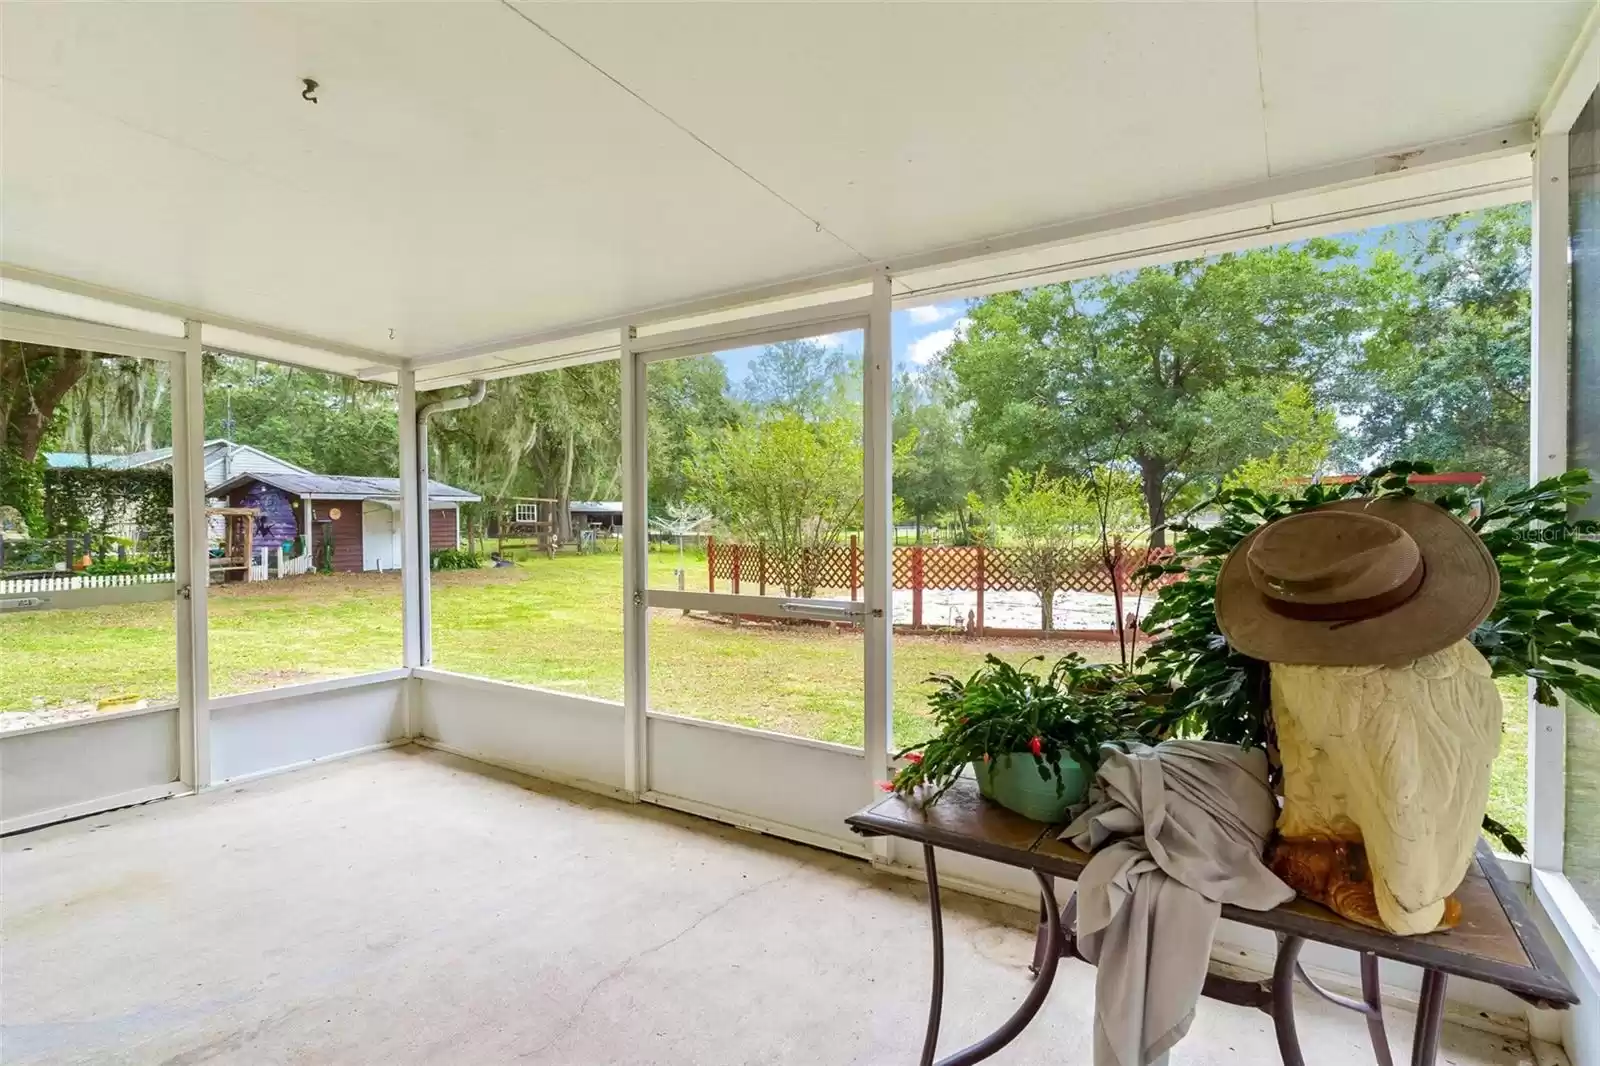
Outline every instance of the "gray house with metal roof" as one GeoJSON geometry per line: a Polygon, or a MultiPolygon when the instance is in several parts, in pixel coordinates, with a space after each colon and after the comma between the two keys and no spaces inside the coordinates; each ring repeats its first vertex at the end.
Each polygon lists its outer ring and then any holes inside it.
{"type": "MultiPolygon", "coordinates": [[[[204,447],[205,481],[208,491],[241,473],[262,472],[313,474],[310,470],[289,462],[256,447],[219,438],[206,441],[204,447]]],[[[170,465],[172,452],[171,446],[126,454],[87,454],[76,452],[53,452],[46,455],[47,464],[53,468],[81,468],[91,466],[102,469],[131,469],[170,465]]]]}
{"type": "MultiPolygon", "coordinates": [[[[208,498],[225,500],[228,506],[256,509],[253,544],[270,550],[282,546],[285,555],[311,553],[313,564],[344,572],[398,569],[401,552],[400,482],[399,478],[318,474],[252,446],[219,439],[205,444],[205,479],[208,498]]],[[[479,495],[436,481],[429,481],[429,547],[434,550],[458,547],[460,539],[459,506],[480,500],[479,495]]],[[[132,469],[171,464],[171,447],[124,455],[47,454],[48,465],[59,468],[92,466],[105,469],[132,469]]]]}

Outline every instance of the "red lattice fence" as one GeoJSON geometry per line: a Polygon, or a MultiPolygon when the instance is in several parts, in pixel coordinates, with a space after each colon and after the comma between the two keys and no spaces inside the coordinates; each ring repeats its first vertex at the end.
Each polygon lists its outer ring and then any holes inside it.
{"type": "MultiPolygon", "coordinates": [[[[1055,590],[1114,594],[1113,577],[1104,564],[1098,545],[1064,545],[1045,548],[1004,548],[924,546],[902,546],[892,549],[893,588],[912,591],[912,628],[923,628],[922,594],[924,590],[969,590],[976,593],[976,629],[984,630],[984,594],[990,590],[1036,592],[1047,580],[1055,590]]],[[[717,592],[719,579],[731,586],[724,591],[767,593],[769,588],[797,595],[847,591],[853,601],[861,595],[863,562],[858,539],[853,535],[847,543],[784,553],[760,543],[754,545],[707,540],[708,591],[717,592]]],[[[1134,591],[1131,574],[1147,563],[1168,557],[1172,549],[1125,548],[1117,541],[1114,550],[1121,558],[1114,579],[1125,594],[1134,591]]]]}

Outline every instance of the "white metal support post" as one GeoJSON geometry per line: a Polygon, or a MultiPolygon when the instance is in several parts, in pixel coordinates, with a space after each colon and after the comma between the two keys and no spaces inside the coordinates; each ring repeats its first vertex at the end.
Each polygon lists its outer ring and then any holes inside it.
{"type": "MultiPolygon", "coordinates": [[[[1569,400],[1569,212],[1568,135],[1565,131],[1542,135],[1536,141],[1534,161],[1532,236],[1532,356],[1530,396],[1531,453],[1530,480],[1536,481],[1563,473],[1567,469],[1569,400]]],[[[1544,705],[1537,701],[1529,684],[1528,856],[1533,868],[1555,872],[1561,869],[1564,842],[1566,729],[1563,709],[1544,705]]]]}
{"type": "Polygon", "coordinates": [[[876,784],[888,776],[892,712],[891,689],[892,667],[892,422],[891,399],[892,357],[891,334],[892,312],[892,283],[887,271],[874,276],[864,350],[864,566],[863,570],[865,711],[864,732],[866,779],[862,784],[866,797],[875,796],[876,784]]]}
{"type": "Polygon", "coordinates": [[[647,730],[648,676],[648,618],[645,592],[648,586],[646,363],[633,348],[634,328],[624,326],[620,332],[623,437],[624,631],[625,668],[624,687],[624,789],[637,798],[649,789],[647,730]]]}
{"type": "MultiPolygon", "coordinates": [[[[402,610],[403,628],[402,665],[409,670],[424,666],[423,613],[430,605],[425,594],[431,575],[421,553],[421,524],[419,506],[421,496],[414,370],[403,369],[398,372],[397,409],[399,433],[400,511],[402,518],[402,610]]],[[[419,717],[415,706],[419,680],[411,679],[405,683],[403,696],[404,736],[419,736],[419,717]]],[[[308,545],[311,526],[307,522],[308,545]]]]}
{"type": "Polygon", "coordinates": [[[177,586],[177,670],[180,712],[180,777],[196,791],[210,785],[209,680],[207,597],[209,578],[209,537],[206,511],[204,405],[200,321],[187,320],[183,356],[171,375],[174,497],[174,566],[177,586]]]}
{"type": "Polygon", "coordinates": [[[420,487],[416,408],[415,373],[407,368],[398,372],[397,406],[398,410],[400,479],[402,527],[403,611],[403,665],[409,669],[424,665],[422,610],[425,604],[423,586],[429,581],[429,572],[421,556],[420,487]]]}

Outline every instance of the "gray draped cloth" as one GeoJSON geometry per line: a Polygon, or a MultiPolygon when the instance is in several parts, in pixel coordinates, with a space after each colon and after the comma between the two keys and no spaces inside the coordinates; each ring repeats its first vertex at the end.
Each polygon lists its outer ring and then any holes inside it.
{"type": "Polygon", "coordinates": [[[1088,806],[1060,836],[1093,855],[1077,884],[1079,946],[1084,957],[1097,965],[1094,1041],[1094,1066],[1142,1066],[1165,1061],[1166,1052],[1189,1030],[1205,978],[1222,903],[1266,911],[1296,895],[1263,864],[1260,856],[1277,817],[1277,805],[1267,783],[1266,753],[1215,742],[1177,740],[1151,747],[1140,744],[1105,747],[1088,806]]]}

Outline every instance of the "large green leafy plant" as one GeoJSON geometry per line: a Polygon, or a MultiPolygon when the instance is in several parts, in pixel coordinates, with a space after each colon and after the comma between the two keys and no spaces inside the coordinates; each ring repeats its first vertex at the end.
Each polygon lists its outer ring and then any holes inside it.
{"type": "Polygon", "coordinates": [[[49,536],[58,537],[67,534],[91,534],[102,540],[116,530],[129,526],[148,540],[171,541],[173,482],[171,471],[164,468],[142,469],[64,468],[47,470],[43,480],[45,513],[48,517],[46,529],[49,536]]]}
{"type": "Polygon", "coordinates": [[[1045,674],[1030,668],[1040,655],[1016,667],[990,654],[983,665],[965,682],[947,673],[930,678],[938,687],[929,698],[932,717],[939,730],[933,739],[898,753],[909,760],[895,776],[891,787],[904,795],[925,784],[935,789],[925,800],[932,803],[956,781],[967,764],[1003,754],[1031,753],[1041,778],[1055,780],[1058,791],[1064,787],[1060,767],[1062,759],[1073,760],[1092,770],[1098,764],[1100,745],[1125,738],[1154,740],[1159,721],[1150,714],[1150,697],[1134,677],[1102,664],[1090,664],[1077,655],[1064,656],[1045,674]]]}
{"type": "MultiPolygon", "coordinates": [[[[1134,575],[1144,582],[1181,573],[1182,579],[1166,587],[1143,625],[1157,639],[1138,665],[1142,681],[1157,691],[1170,691],[1162,717],[1181,733],[1250,746],[1267,743],[1270,728],[1267,665],[1232,650],[1215,624],[1215,583],[1225,556],[1252,531],[1270,521],[1343,498],[1418,493],[1410,475],[1433,473],[1432,463],[1396,461],[1347,484],[1312,484],[1297,492],[1278,494],[1243,488],[1225,490],[1192,513],[1206,516],[1203,524],[1192,516],[1175,524],[1175,555],[1134,575]]],[[[1452,491],[1433,501],[1478,531],[1497,563],[1502,593],[1492,614],[1470,637],[1497,676],[1526,676],[1534,680],[1539,700],[1554,704],[1558,692],[1591,709],[1600,711],[1600,637],[1600,550],[1595,523],[1569,521],[1569,513],[1589,499],[1590,472],[1577,469],[1513,494],[1491,507],[1479,492],[1452,491]]],[[[1499,826],[1485,822],[1517,854],[1521,846],[1499,826]]]]}

